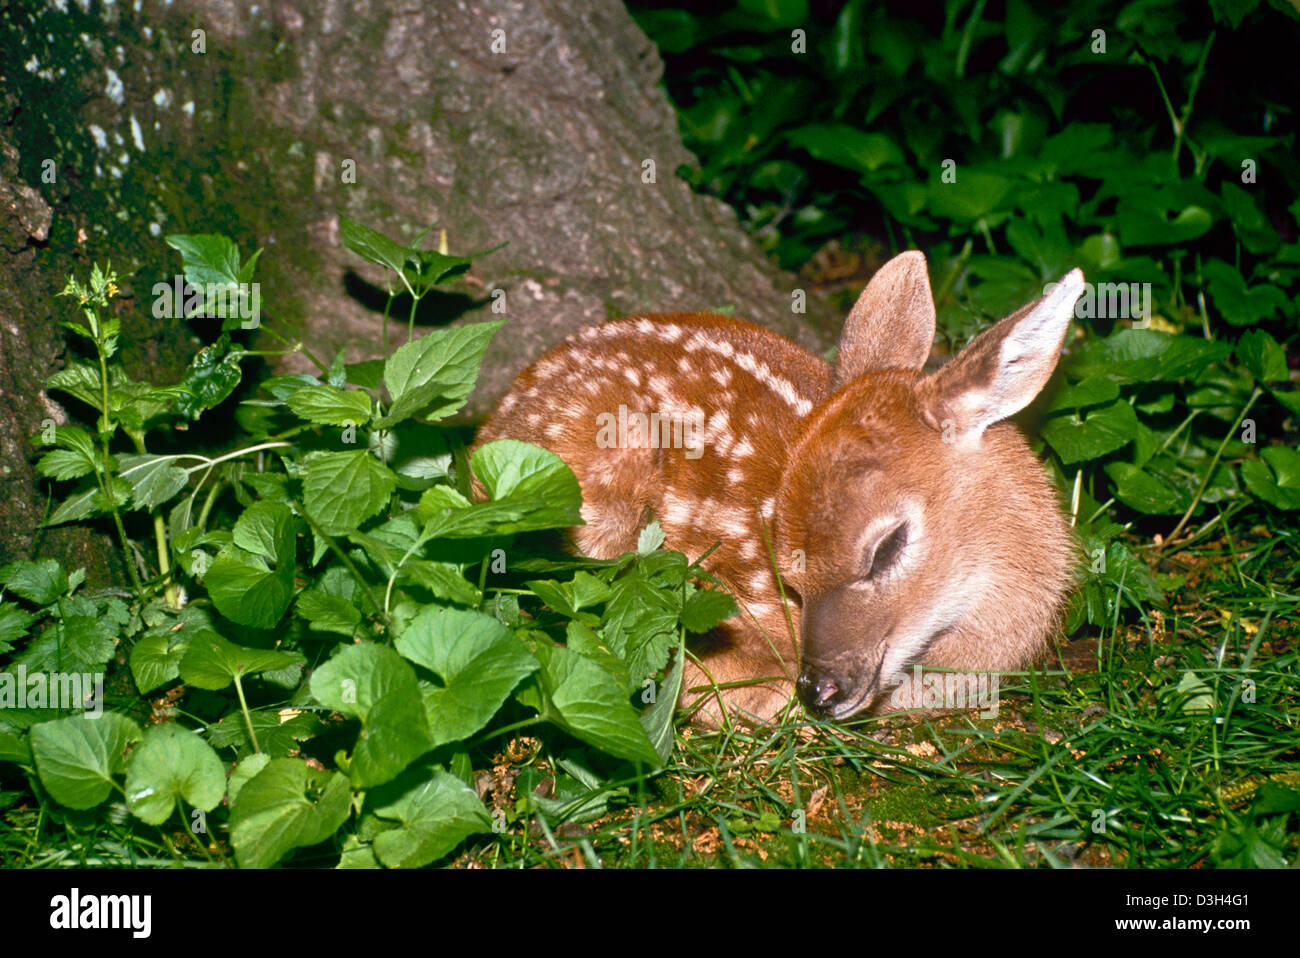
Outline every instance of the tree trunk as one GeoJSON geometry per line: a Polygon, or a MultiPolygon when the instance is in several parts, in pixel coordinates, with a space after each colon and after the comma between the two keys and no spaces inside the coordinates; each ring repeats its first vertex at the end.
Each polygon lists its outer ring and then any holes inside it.
{"type": "MultiPolygon", "coordinates": [[[[807,317],[791,309],[798,282],[767,262],[722,202],[694,194],[674,171],[695,160],[682,146],[673,113],[658,82],[663,66],[653,46],[616,0],[489,0],[424,3],[407,0],[201,0],[183,5],[144,0],[138,13],[128,4],[0,12],[0,149],[0,405],[5,504],[0,509],[0,561],[41,551],[66,555],[49,536],[33,539],[46,495],[34,480],[30,439],[44,420],[89,415],[40,390],[64,346],[55,321],[73,318],[71,301],[51,299],[70,274],[111,258],[121,278],[124,355],[134,377],[175,382],[198,341],[180,321],[153,319],[149,290],[179,272],[179,256],[161,241],[170,233],[227,233],[249,254],[260,246],[263,312],[299,325],[311,350],[328,361],[343,347],[350,361],[379,355],[384,277],[341,246],[340,214],[408,242],[436,223],[455,254],[508,244],[476,261],[470,273],[420,305],[416,333],[453,322],[507,318],[487,356],[467,416],[483,414],[525,364],[584,324],[631,313],[729,308],[819,350],[833,342],[822,302],[809,296],[807,317]]],[[[390,342],[405,342],[408,301],[398,301],[390,342]]],[[[73,565],[109,561],[87,558],[87,542],[77,541],[73,565]]],[[[307,368],[304,356],[284,359],[283,371],[307,368]]]]}

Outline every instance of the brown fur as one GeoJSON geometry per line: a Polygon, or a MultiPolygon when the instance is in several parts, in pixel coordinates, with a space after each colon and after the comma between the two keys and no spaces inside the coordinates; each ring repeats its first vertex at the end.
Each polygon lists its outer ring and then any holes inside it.
{"type": "Polygon", "coordinates": [[[600,558],[632,550],[650,517],[660,520],[669,546],[696,557],[720,541],[706,565],[736,596],[741,609],[697,649],[708,675],[689,662],[685,703],[701,694],[692,687],[766,679],[710,698],[702,711],[707,722],[718,722],[727,707],[767,721],[786,703],[797,675],[801,697],[813,711],[839,719],[866,707],[886,708],[892,679],[880,670],[911,641],[915,654],[899,661],[972,670],[1013,670],[1034,662],[1045,650],[1071,579],[1071,540],[1050,486],[1019,432],[1000,421],[1030,402],[1052,372],[1077,291],[1064,290],[1000,322],[933,377],[919,376],[934,333],[934,312],[923,257],[909,252],[885,264],[847,320],[836,368],[770,331],[740,320],[700,313],[637,317],[583,330],[527,369],[479,432],[479,443],[509,436],[550,448],[572,467],[583,489],[585,525],[571,530],[576,549],[600,558]],[[703,423],[701,450],[656,447],[642,431],[627,430],[627,448],[598,447],[599,422],[608,423],[620,408],[703,423]],[[796,631],[803,619],[803,669],[771,565],[775,549],[796,631]],[[894,558],[893,573],[862,577],[873,550],[894,558]]]}

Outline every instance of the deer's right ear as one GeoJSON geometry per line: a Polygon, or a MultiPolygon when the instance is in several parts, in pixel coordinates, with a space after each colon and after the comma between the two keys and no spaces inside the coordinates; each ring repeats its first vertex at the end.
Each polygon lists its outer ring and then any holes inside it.
{"type": "Polygon", "coordinates": [[[837,388],[869,371],[893,368],[920,370],[929,356],[935,333],[936,315],[925,259],[922,253],[913,250],[902,253],[885,263],[871,279],[848,316],[841,336],[832,387],[837,388]]]}

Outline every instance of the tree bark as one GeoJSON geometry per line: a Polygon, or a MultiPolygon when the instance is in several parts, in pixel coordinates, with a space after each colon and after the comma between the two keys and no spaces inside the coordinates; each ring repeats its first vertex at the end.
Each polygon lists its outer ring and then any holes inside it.
{"type": "MultiPolygon", "coordinates": [[[[5,164],[0,170],[0,398],[8,414],[0,428],[6,500],[0,511],[0,561],[30,553],[45,497],[32,472],[30,437],[47,417],[63,422],[62,398],[39,389],[63,347],[56,320],[72,318],[71,302],[51,299],[70,273],[111,258],[121,278],[124,355],[135,378],[175,382],[198,341],[181,322],[152,318],[150,289],[179,272],[179,257],[161,239],[171,233],[227,233],[247,254],[264,247],[259,269],[264,313],[300,326],[311,350],[328,362],[343,347],[350,361],[379,355],[383,274],[342,247],[338,233],[341,214],[408,242],[436,223],[454,254],[508,245],[476,261],[470,273],[420,304],[415,335],[444,324],[507,318],[488,353],[467,417],[484,414],[523,366],[582,325],[629,313],[730,308],[818,350],[834,342],[824,303],[809,295],[806,316],[792,311],[798,280],[770,265],[721,201],[694,194],[674,171],[695,161],[680,143],[675,116],[658,82],[663,69],[657,51],[616,0],[467,0],[427,3],[404,0],[201,0],[179,4],[143,0],[138,12],[129,4],[0,12],[0,136],[5,164]]],[[[390,343],[405,343],[408,300],[397,302],[390,343]]],[[[282,371],[309,369],[301,355],[282,360],[282,371]]]]}

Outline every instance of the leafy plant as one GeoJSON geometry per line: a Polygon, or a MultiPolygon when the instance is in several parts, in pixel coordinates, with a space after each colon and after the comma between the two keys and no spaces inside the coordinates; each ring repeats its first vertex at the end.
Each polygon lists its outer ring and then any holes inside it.
{"type": "Polygon", "coordinates": [[[1162,590],[1118,535],[1135,528],[1157,536],[1164,551],[1214,533],[1227,517],[1245,509],[1271,526],[1292,525],[1300,501],[1299,398],[1295,374],[1300,308],[1300,180],[1292,160],[1296,134],[1288,71],[1280,67],[1242,73],[1234,64],[1294,39],[1298,15],[1284,4],[1092,0],[1069,7],[1019,0],[999,6],[976,0],[947,0],[936,16],[859,0],[818,8],[802,0],[743,1],[687,9],[634,3],[634,15],[664,52],[683,137],[701,161],[680,174],[735,206],[755,235],[785,266],[802,267],[823,247],[864,278],[880,244],[848,235],[861,224],[891,247],[925,249],[935,281],[942,346],[953,352],[983,327],[1039,295],[1071,266],[1082,266],[1090,286],[1076,309],[1078,334],[1039,413],[1050,465],[1071,505],[1088,560],[1072,626],[1108,621],[1126,591],[1157,602],[1162,590]]]}
{"type": "MultiPolygon", "coordinates": [[[[87,673],[188,708],[149,713],[141,699],[119,691],[117,706],[97,717],[72,700],[0,712],[0,758],[26,769],[37,792],[70,809],[91,809],[115,799],[147,827],[184,821],[200,853],[268,867],[299,848],[331,841],[350,866],[415,867],[443,857],[471,835],[510,829],[502,808],[495,822],[473,785],[476,756],[517,729],[529,728],[585,756],[555,767],[575,806],[539,806],[552,815],[582,814],[628,792],[610,780],[642,779],[670,756],[684,632],[708,630],[736,607],[686,556],[664,550],[656,526],[646,531],[640,552],[605,563],[532,556],[516,536],[580,524],[581,489],[569,468],[549,451],[510,439],[486,444],[467,457],[455,431],[441,426],[469,397],[485,349],[501,321],[414,333],[382,361],[348,363],[342,351],[316,375],[279,376],[261,384],[267,399],[251,400],[254,440],[218,454],[150,451],[150,434],[221,404],[240,382],[246,350],[231,337],[260,319],[254,268],[224,236],[172,236],[167,242],[183,256],[185,316],[214,315],[222,320],[218,342],[201,349],[181,383],[132,383],[117,365],[118,320],[104,318],[116,291],[113,269],[94,267],[88,285],[69,279],[84,321],[69,326],[92,345],[93,358],[74,361],[50,383],[98,412],[95,434],[73,426],[48,429],[39,470],[55,481],[77,483],[48,518],[48,525],[111,516],[132,576],[132,595],[92,598],[76,594],[84,573],[66,574],[54,561],[22,562],[0,569],[1,691],[30,673],[87,673]],[[152,520],[157,554],[152,563],[136,550],[124,523],[137,513],[152,520]],[[487,495],[483,502],[469,498],[471,470],[487,495]],[[532,569],[550,577],[519,581],[532,569]]],[[[417,300],[470,266],[471,258],[401,246],[374,231],[344,219],[343,238],[351,250],[388,270],[417,300]]],[[[277,331],[291,352],[302,347],[277,331]]]]}

